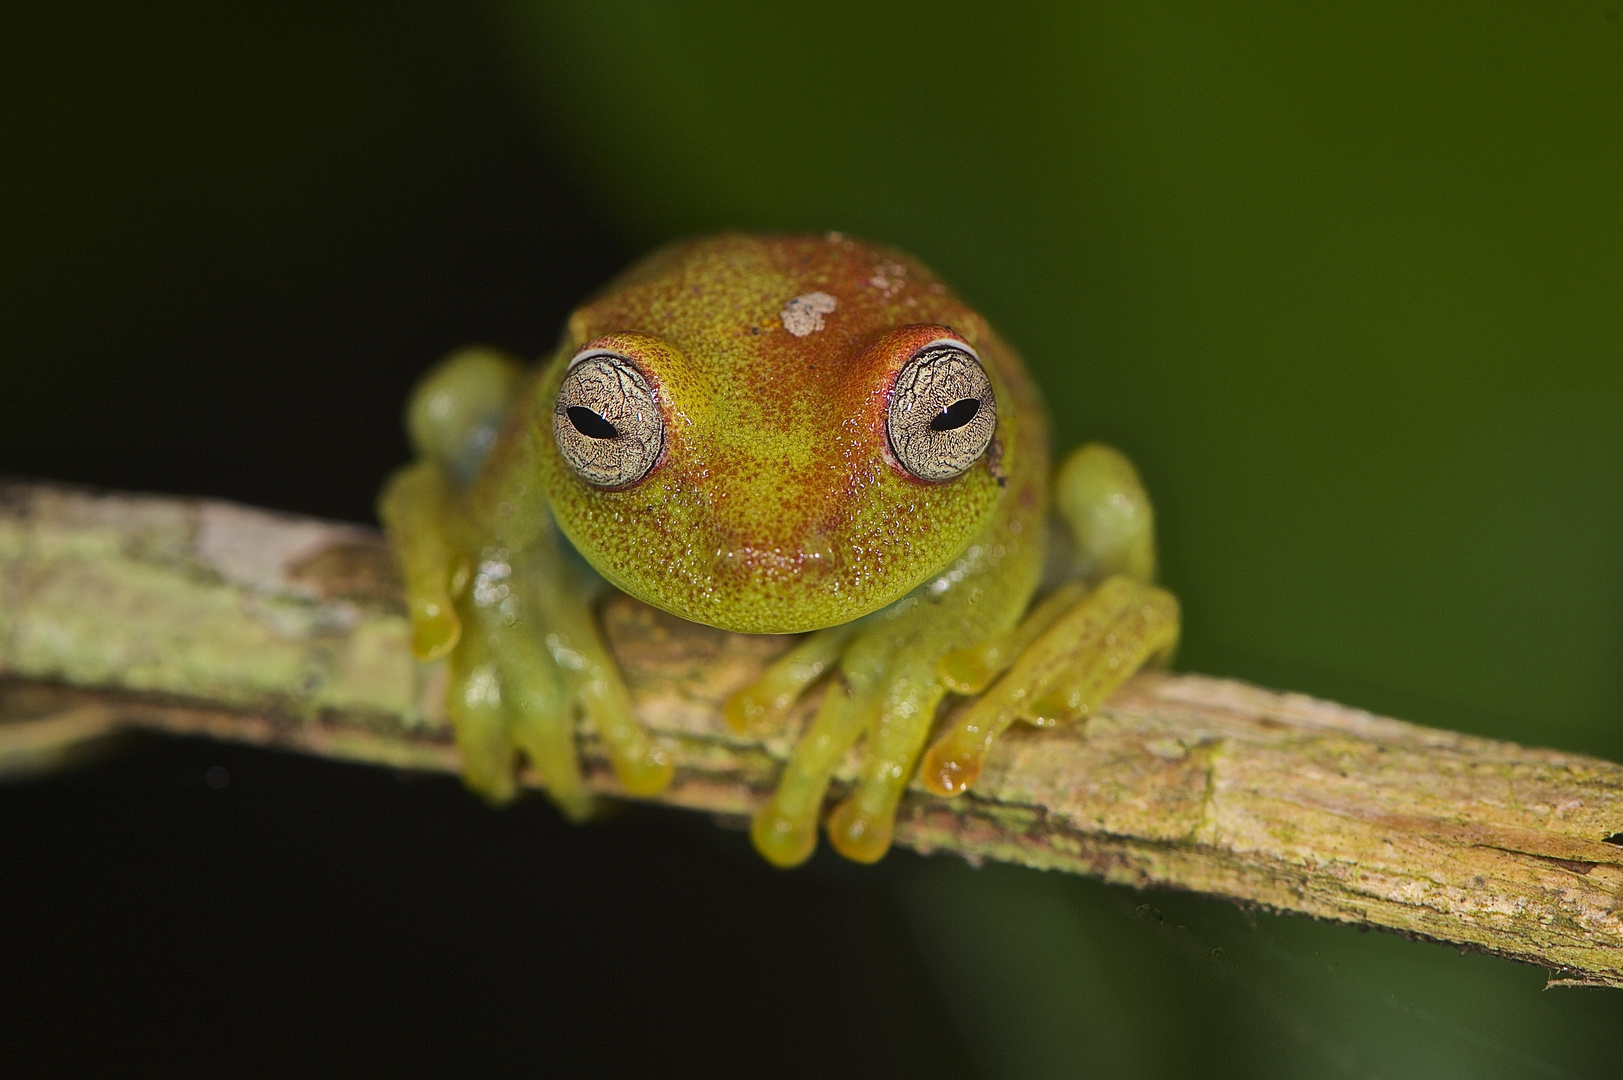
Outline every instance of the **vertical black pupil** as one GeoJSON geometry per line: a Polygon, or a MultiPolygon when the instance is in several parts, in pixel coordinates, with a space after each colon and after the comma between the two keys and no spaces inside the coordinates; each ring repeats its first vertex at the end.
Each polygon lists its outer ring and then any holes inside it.
{"type": "Polygon", "coordinates": [[[943,409],[938,415],[932,418],[928,426],[932,431],[947,431],[959,428],[969,423],[977,414],[981,404],[978,399],[966,398],[957,401],[943,409]]]}
{"type": "Polygon", "coordinates": [[[579,432],[587,437],[600,440],[615,439],[619,434],[617,428],[602,416],[590,409],[579,406],[569,406],[566,412],[572,424],[579,432]]]}

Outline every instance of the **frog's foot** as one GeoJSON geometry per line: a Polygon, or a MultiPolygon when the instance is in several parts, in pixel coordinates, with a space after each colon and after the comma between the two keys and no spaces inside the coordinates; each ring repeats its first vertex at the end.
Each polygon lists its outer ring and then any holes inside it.
{"type": "Polygon", "coordinates": [[[817,820],[830,779],[847,752],[871,722],[876,700],[871,689],[852,687],[843,677],[831,685],[811,726],[800,739],[769,803],[756,814],[751,825],[751,837],[758,851],[772,864],[786,868],[803,863],[816,848],[817,820]]]}
{"type": "MultiPolygon", "coordinates": [[[[995,739],[1016,720],[1047,727],[1085,717],[1147,663],[1166,662],[1175,647],[1180,629],[1177,601],[1170,593],[1120,573],[1056,616],[1050,605],[1039,605],[1014,634],[1028,640],[1007,671],[985,694],[958,713],[925,754],[919,776],[926,789],[945,797],[960,794],[973,784],[995,739]]],[[[997,661],[976,663],[977,657],[968,651],[949,656],[942,664],[947,671],[983,673],[997,661]]]]}
{"type": "Polygon", "coordinates": [[[670,751],[656,743],[638,723],[620,673],[599,634],[588,593],[560,550],[549,518],[499,512],[491,521],[480,518],[478,507],[493,500],[469,489],[524,379],[521,365],[501,353],[475,348],[452,353],[421,381],[408,408],[408,428],[420,460],[392,476],[379,500],[379,512],[403,573],[412,625],[412,649],[419,660],[448,660],[447,709],[461,750],[465,782],[494,803],[516,796],[520,756],[529,758],[554,801],[571,817],[583,817],[592,807],[576,751],[575,720],[582,713],[606,747],[619,780],[631,795],[653,794],[666,787],[674,770],[670,751]],[[480,550],[477,562],[463,555],[480,550]]]}
{"type": "Polygon", "coordinates": [[[448,659],[446,706],[461,754],[464,782],[494,804],[516,797],[521,754],[534,766],[551,798],[567,816],[578,820],[590,815],[594,802],[584,783],[576,746],[576,714],[584,714],[607,749],[618,779],[630,795],[653,795],[670,783],[673,758],[638,722],[617,667],[599,635],[590,603],[552,558],[531,558],[528,565],[499,548],[486,548],[473,570],[457,568],[446,553],[452,549],[426,526],[411,534],[410,544],[396,544],[406,571],[408,604],[413,617],[413,650],[419,660],[448,659]]]}
{"type": "Polygon", "coordinates": [[[419,661],[437,660],[450,654],[460,639],[463,624],[452,602],[468,585],[469,561],[453,551],[451,524],[459,492],[484,459],[523,377],[521,363],[497,350],[467,347],[446,357],[417,384],[408,407],[407,426],[418,460],[392,474],[379,496],[378,512],[404,576],[412,633],[412,651],[419,661]]]}
{"type": "Polygon", "coordinates": [[[725,705],[724,714],[730,727],[741,734],[769,732],[781,726],[793,704],[806,689],[838,661],[857,624],[849,623],[810,634],[770,666],[760,679],[731,696],[725,705]]]}
{"type": "Polygon", "coordinates": [[[463,758],[465,781],[495,803],[515,795],[517,754],[521,752],[539,773],[550,797],[573,819],[588,816],[594,804],[582,778],[575,737],[576,713],[583,714],[606,748],[616,776],[629,795],[653,795],[667,787],[675,769],[670,750],[653,739],[638,721],[616,664],[603,643],[589,602],[560,571],[542,566],[512,566],[507,551],[486,549],[469,593],[459,605],[469,627],[453,653],[447,700],[463,758]]]}
{"type": "Polygon", "coordinates": [[[569,818],[580,821],[591,814],[594,802],[584,784],[575,747],[573,699],[558,664],[537,639],[472,598],[465,598],[460,606],[469,627],[450,657],[447,708],[461,754],[463,779],[468,786],[494,804],[506,803],[517,795],[520,753],[529,758],[542,780],[550,797],[569,818]]]}
{"type": "Polygon", "coordinates": [[[830,780],[852,746],[866,735],[866,752],[855,790],[833,810],[828,823],[830,840],[841,854],[858,862],[876,862],[889,849],[897,805],[913,770],[946,686],[935,669],[944,648],[928,635],[911,632],[926,625],[931,613],[916,608],[911,617],[832,629],[813,634],[728,703],[727,716],[736,728],[762,731],[780,720],[800,692],[837,661],[840,671],[809,728],[798,741],[772,798],[754,819],[751,832],[756,848],[773,864],[787,868],[803,862],[815,849],[818,817],[830,780]]]}

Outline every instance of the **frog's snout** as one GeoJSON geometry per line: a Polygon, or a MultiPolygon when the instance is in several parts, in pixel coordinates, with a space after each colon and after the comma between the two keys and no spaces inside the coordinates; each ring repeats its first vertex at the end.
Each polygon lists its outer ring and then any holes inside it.
{"type": "Polygon", "coordinates": [[[713,573],[719,581],[744,591],[794,582],[814,586],[845,569],[839,537],[848,532],[850,479],[843,471],[799,453],[776,455],[715,453],[702,463],[710,485],[694,523],[709,542],[713,573]]]}

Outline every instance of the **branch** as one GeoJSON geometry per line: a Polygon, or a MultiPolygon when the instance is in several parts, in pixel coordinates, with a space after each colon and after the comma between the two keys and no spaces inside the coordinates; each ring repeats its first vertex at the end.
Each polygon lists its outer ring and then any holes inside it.
{"type": "MultiPolygon", "coordinates": [[[[1126,885],[1183,889],[1315,917],[1399,931],[1546,966],[1554,984],[1623,986],[1623,767],[1596,759],[1423,728],[1338,705],[1207,676],[1143,673],[1084,725],[1048,731],[1014,729],[998,743],[973,794],[950,802],[914,790],[900,809],[898,844],[1083,874],[1126,885]]],[[[393,567],[375,531],[206,501],[88,493],[47,484],[0,484],[0,774],[26,774],[57,764],[90,742],[129,728],[208,736],[396,767],[455,772],[458,755],[437,701],[440,671],[412,663],[393,567]]],[[[694,626],[616,594],[604,603],[604,623],[645,723],[675,747],[677,780],[658,801],[729,817],[748,815],[763,799],[816,702],[804,702],[787,729],[765,740],[736,736],[720,720],[720,704],[787,646],[789,638],[740,635],[694,626]]],[[[581,732],[593,787],[617,791],[600,746],[581,732]]]]}

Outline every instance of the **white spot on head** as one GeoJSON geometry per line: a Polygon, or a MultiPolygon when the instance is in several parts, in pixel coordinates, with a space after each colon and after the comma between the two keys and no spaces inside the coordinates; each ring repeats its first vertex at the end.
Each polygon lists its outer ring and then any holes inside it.
{"type": "Polygon", "coordinates": [[[824,315],[835,311],[839,303],[834,296],[821,292],[813,292],[798,296],[790,300],[780,313],[780,318],[785,330],[795,337],[804,337],[814,332],[824,329],[824,315]]]}

